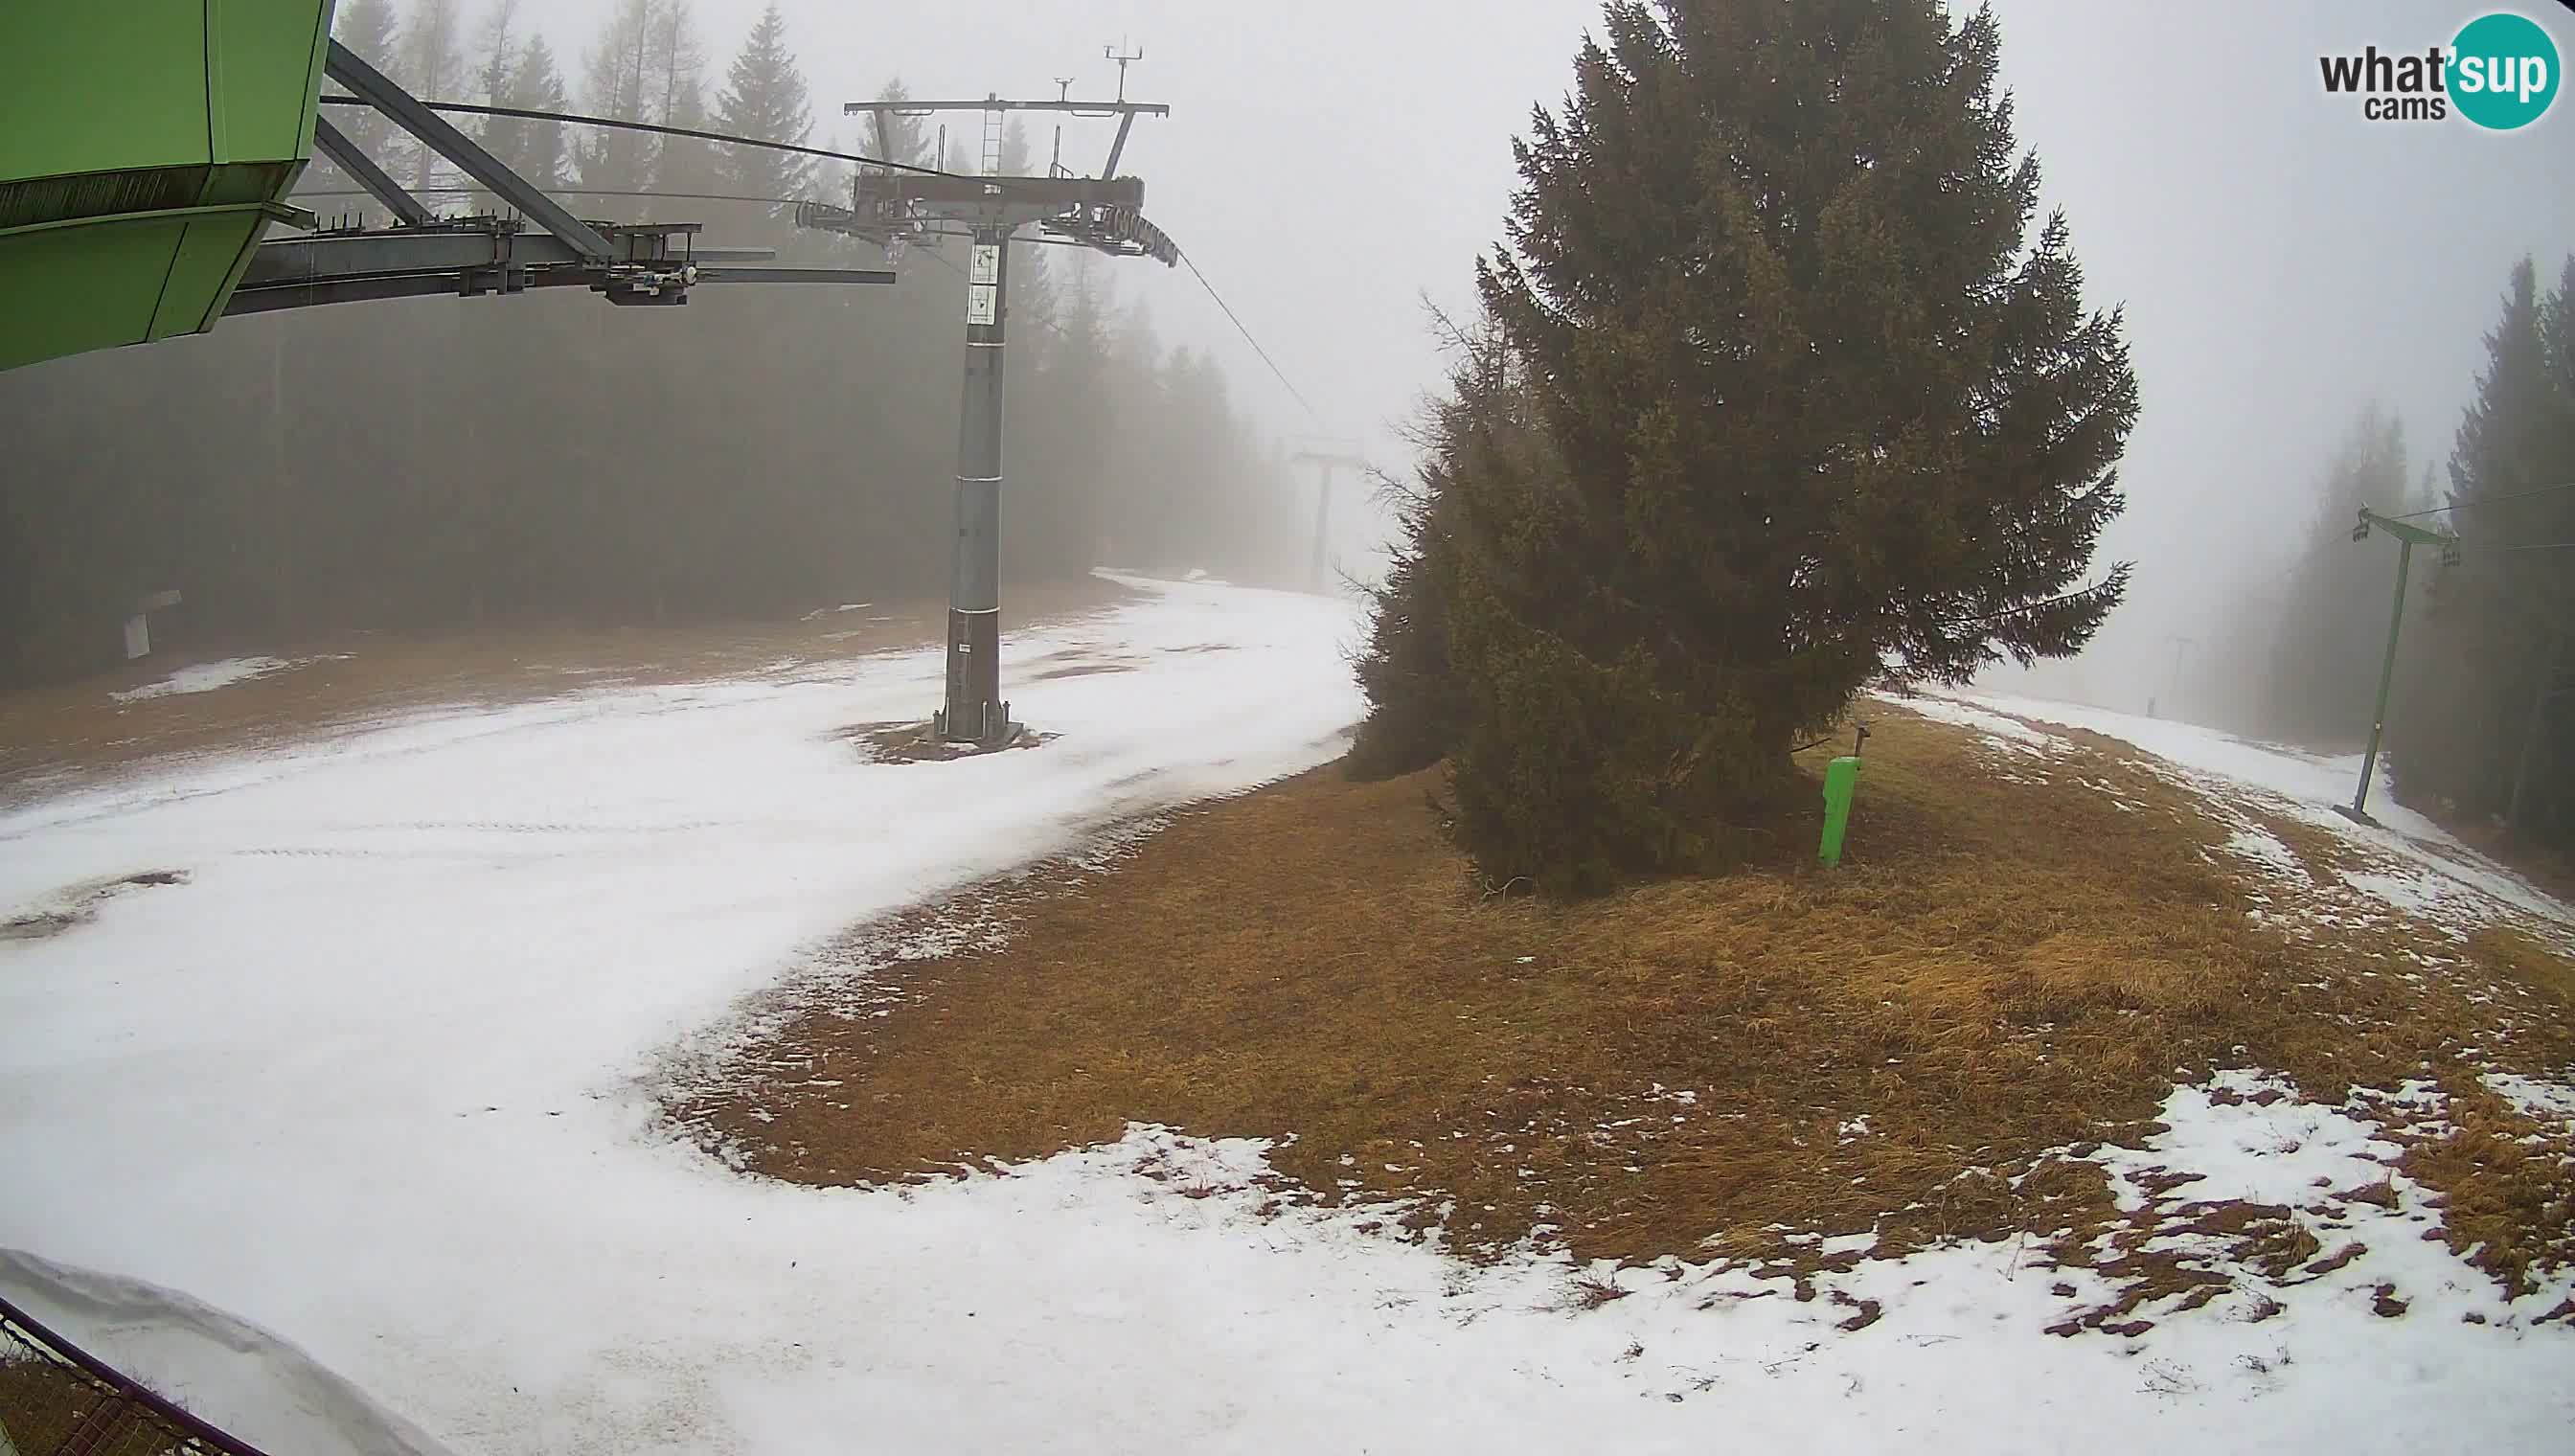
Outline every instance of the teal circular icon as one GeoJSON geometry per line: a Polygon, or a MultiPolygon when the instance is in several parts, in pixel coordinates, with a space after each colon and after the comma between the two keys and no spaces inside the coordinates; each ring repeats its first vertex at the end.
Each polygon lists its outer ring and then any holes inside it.
{"type": "Polygon", "coordinates": [[[2476,125],[2493,130],[2513,130],[2530,124],[2547,111],[2560,86],[2560,56],[2553,38],[2539,23],[2519,14],[2498,11],[2472,21],[2456,34],[2446,80],[2451,101],[2461,115],[2476,125]]]}

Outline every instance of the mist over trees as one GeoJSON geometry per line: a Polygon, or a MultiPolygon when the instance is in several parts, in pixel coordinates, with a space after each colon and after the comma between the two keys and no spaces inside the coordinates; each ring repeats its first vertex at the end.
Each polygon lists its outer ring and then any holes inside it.
{"type": "Polygon", "coordinates": [[[1989,11],[1955,25],[1932,0],[1815,6],[1668,0],[1608,5],[1599,41],[1585,41],[1565,110],[1534,115],[1505,246],[1477,266],[1484,319],[1464,337],[1454,391],[1427,422],[1427,465],[1360,675],[1372,707],[1358,746],[1362,771],[1398,771],[1446,755],[1453,830],[1489,882],[1575,893],[1700,860],[1788,788],[1796,740],[1835,722],[1872,677],[1961,683],[1991,662],[2074,653],[2121,597],[2124,566],[2084,585],[2099,533],[2122,507],[2115,471],[2138,405],[2119,317],[2086,312],[2063,218],[2032,227],[2040,178],[1994,85],[2001,38],[1989,11]]]}
{"type": "Polygon", "coordinates": [[[2229,614],[2235,632],[2210,663],[2221,727],[2328,751],[2354,751],[2368,738],[2394,601],[2397,548],[2383,534],[2352,541],[2361,506],[2456,534],[2457,562],[2418,548],[2408,585],[2384,748],[2399,799],[2459,823],[2501,824],[2561,850],[2575,848],[2575,256],[2549,290],[2529,260],[2514,269],[2485,340],[2488,361],[2445,461],[2409,464],[2402,424],[2374,405],[2361,412],[2319,476],[2315,515],[2301,554],[2272,586],[2247,593],[2229,614]]]}
{"type": "MultiPolygon", "coordinates": [[[[434,629],[558,618],[612,624],[799,612],[821,604],[945,591],[966,301],[962,245],[910,253],[898,286],[705,286],[686,308],[618,309],[577,290],[328,307],[233,318],[212,335],[69,359],[0,375],[0,415],[13,426],[0,480],[0,683],[61,678],[117,664],[120,621],[138,596],[176,588],[185,605],[156,623],[156,637],[255,645],[345,629],[434,629]]],[[[1161,343],[1144,311],[1115,292],[1116,266],[1075,249],[1026,244],[1013,252],[1004,573],[1022,581],[1078,575],[1099,564],[1300,582],[1308,531],[1287,473],[1206,354],[1161,343]]],[[[424,97],[587,111],[793,142],[819,140],[792,33],[773,9],[718,38],[685,0],[621,0],[594,37],[547,37],[512,3],[348,0],[335,33],[424,97]]],[[[792,227],[795,198],[847,199],[843,164],[746,148],[506,118],[465,119],[470,134],[588,218],[705,222],[708,246],[774,246],[786,265],[883,267],[875,246],[792,227]]],[[[457,214],[492,208],[460,178],[363,107],[331,114],[393,172],[457,214]]],[[[329,221],[382,212],[318,157],[298,197],[329,221]]],[[[902,162],[930,164],[935,139],[908,123],[887,138],[819,136],[902,162]]],[[[1029,141],[1014,128],[1009,165],[1027,166],[1029,141]]]]}
{"type": "Polygon", "coordinates": [[[2498,321],[2486,336],[2489,361],[2450,455],[2442,521],[2459,537],[2459,562],[2434,572],[2409,621],[2389,729],[2392,765],[2408,800],[2463,818],[2495,821],[2559,850],[2575,850],[2575,256],[2568,257],[2553,289],[2543,295],[2528,260],[2513,272],[2498,321]]]}
{"type": "Polygon", "coordinates": [[[2234,605],[2228,637],[2203,647],[2227,693],[2221,708],[2227,726],[2261,738],[2334,748],[2357,748],[2367,734],[2384,656],[2391,604],[2393,564],[2388,553],[2355,547],[2350,538],[2361,508],[2407,513],[2428,504],[2411,485],[2404,425],[2393,413],[2373,402],[2360,409],[2320,470],[2308,525],[2295,542],[2300,553],[2281,572],[2246,589],[2234,605]]]}

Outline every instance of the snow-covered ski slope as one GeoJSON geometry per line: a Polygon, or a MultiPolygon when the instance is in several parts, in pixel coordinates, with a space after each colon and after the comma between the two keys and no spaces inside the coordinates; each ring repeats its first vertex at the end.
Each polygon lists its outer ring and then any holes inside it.
{"type": "MultiPolygon", "coordinates": [[[[843,729],[920,716],[938,692],[935,653],[886,655],[828,677],[610,691],[514,709],[429,716],[361,735],[157,773],[0,815],[0,920],[39,907],[49,931],[0,941],[0,1246],[40,1257],[0,1259],[0,1290],[244,1436],[279,1449],[488,1452],[1536,1450],[2065,1451],[2141,1441],[2209,1450],[2552,1450],[2575,1417],[2567,1331],[2527,1324],[2562,1288],[2511,1304],[2422,1233],[2422,1191],[2349,1211],[2373,1251],[2257,1323],[2247,1298],[2224,1297],[2135,1341],[2041,1331],[2102,1286],[2089,1272],[2039,1273],[2010,1245],[1964,1245],[1819,1280],[1884,1316],[1844,1334],[1852,1303],[1793,1300],[1780,1282],[1675,1263],[1617,1274],[1630,1296],[1582,1309],[1558,1259],[1472,1267],[1311,1208],[1261,1218],[1261,1146],[1136,1127],[1120,1143],[900,1192],[789,1187],[736,1176],[654,1121],[663,1069],[837,930],[1068,845],[1106,821],[1293,773],[1333,755],[1358,711],[1344,656],[1359,623],[1342,605],[1196,583],[1014,644],[1009,695],[1048,744],[950,765],[868,763],[843,729]],[[2369,1287],[2396,1279],[2416,1300],[2403,1321],[2371,1314],[2369,1287]]],[[[2370,1124],[2289,1098],[2262,1106],[2177,1088],[2155,1157],[2244,1192],[2382,1178],[2370,1124]]],[[[2105,1149],[2111,1177],[2151,1201],[2141,1154],[2105,1149]]]]}

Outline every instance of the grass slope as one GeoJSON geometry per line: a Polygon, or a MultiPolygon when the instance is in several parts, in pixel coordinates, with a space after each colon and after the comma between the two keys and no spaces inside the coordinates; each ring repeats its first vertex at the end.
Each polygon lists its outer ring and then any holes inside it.
{"type": "MultiPolygon", "coordinates": [[[[1272,1160],[1313,1197],[1384,1202],[1387,1222],[1489,1253],[1534,1237],[1587,1257],[1730,1256],[1814,1268],[1819,1236],[1874,1232],[1879,1255],[1958,1237],[2026,1238],[2129,1279],[2139,1298],[2222,1282],[2205,1262],[2148,1243],[2158,1229],[2115,1210],[2089,1147],[2140,1137],[2170,1087],[2226,1065],[2279,1071],[2318,1101],[2428,1078],[2465,1112],[2416,1139],[2405,1170],[2450,1193],[2449,1236],[2509,1284],[2575,1254],[2568,1150],[2482,1088],[2481,1068],[2546,1071],[2575,1061],[2575,971],[2529,937],[2493,930],[2468,941],[2394,915],[2283,929],[2278,896],[2223,849],[2232,828],[2117,742],[2085,736],[2040,767],[1950,726],[1891,713],[1876,726],[1844,868],[1811,864],[1815,809],[1773,824],[1769,860],[1720,877],[1669,880],[1567,907],[1480,894],[1425,806],[1437,774],[1355,784],[1328,770],[1176,818],[1105,870],[1068,866],[927,911],[891,931],[966,945],[855,983],[821,986],[676,1113],[762,1173],[819,1184],[902,1180],[1113,1139],[1133,1120],[1209,1135],[1288,1139],[1272,1160]]],[[[2219,1201],[2191,1205],[2192,1227],[2282,1269],[2318,1254],[2278,1209],[2219,1201]]],[[[844,949],[857,964],[890,933],[882,925],[844,949]]],[[[2333,849],[2282,823],[2280,833],[2322,861],[2333,849]]]]}

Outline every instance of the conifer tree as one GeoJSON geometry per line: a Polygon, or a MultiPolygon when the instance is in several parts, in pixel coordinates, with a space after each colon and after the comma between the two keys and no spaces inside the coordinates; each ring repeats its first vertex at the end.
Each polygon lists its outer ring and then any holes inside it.
{"type": "MultiPolygon", "coordinates": [[[[803,144],[813,129],[808,85],[787,42],[784,17],[775,3],[768,6],[728,71],[726,83],[718,95],[713,130],[787,144],[803,144]]],[[[713,169],[723,191],[751,197],[791,198],[803,196],[812,179],[813,161],[808,158],[761,148],[718,146],[713,169]]]]}
{"type": "MultiPolygon", "coordinates": [[[[584,103],[590,113],[627,121],[653,120],[649,100],[655,44],[665,0],[620,0],[599,39],[587,55],[584,103]]],[[[642,190],[649,178],[652,154],[645,134],[599,127],[576,143],[576,157],[583,188],[616,191],[642,190]]]]}
{"type": "MultiPolygon", "coordinates": [[[[335,13],[333,36],[357,55],[383,70],[393,66],[399,19],[391,0],[353,0],[335,13]]],[[[383,165],[387,160],[383,147],[395,133],[389,121],[371,107],[337,107],[329,109],[333,121],[353,142],[383,165]]]]}
{"type": "MultiPolygon", "coordinates": [[[[476,31],[472,86],[476,99],[497,107],[512,105],[513,74],[519,61],[518,0],[498,0],[476,31]]],[[[521,118],[495,116],[481,119],[480,142],[487,151],[516,170],[533,123],[521,118]]],[[[490,193],[476,193],[475,204],[482,211],[497,211],[497,203],[490,193]]]]}
{"type": "MultiPolygon", "coordinates": [[[[498,0],[478,34],[479,60],[475,79],[477,94],[488,104],[505,105],[516,55],[517,0],[498,0]]],[[[489,118],[484,129],[488,138],[493,124],[510,118],[489,118]]]]}
{"type": "MultiPolygon", "coordinates": [[[[428,100],[450,100],[465,88],[467,69],[463,48],[465,25],[459,0],[416,0],[396,46],[397,78],[418,97],[428,100]]],[[[424,189],[434,185],[440,163],[436,152],[416,142],[410,148],[410,183],[424,189]]]]}
{"type": "MultiPolygon", "coordinates": [[[[705,56],[688,0],[664,0],[652,35],[650,120],[661,125],[707,130],[708,117],[703,82],[705,56]]],[[[712,144],[691,138],[663,137],[658,140],[650,173],[652,190],[671,199],[653,203],[653,217],[664,218],[703,215],[704,205],[685,196],[713,192],[718,184],[716,152],[712,144]]]]}
{"type": "Polygon", "coordinates": [[[2040,173],[2014,141],[2010,100],[1995,90],[2000,30],[1987,10],[1954,27],[1936,0],[1856,0],[1821,6],[1774,0],[1619,0],[1581,51],[1565,110],[1534,114],[1504,248],[1478,265],[1479,288],[1548,449],[1519,456],[1480,448],[1454,481],[1449,690],[1458,716],[1449,749],[1458,833],[1491,879],[1568,891],[1691,860],[1784,784],[1795,738],[1834,721],[1871,677],[1960,682],[1988,664],[2076,652],[2121,597],[2124,565],[2083,586],[2098,535],[2123,506],[2114,473],[2137,407],[2119,316],[2086,312],[2063,217],[2032,230],[2040,173]]]}
{"type": "MultiPolygon", "coordinates": [[[[522,109],[556,111],[565,109],[565,85],[550,48],[542,33],[531,36],[510,73],[507,105],[522,109]]],[[[517,172],[541,189],[551,191],[566,186],[569,157],[562,125],[554,122],[521,121],[522,130],[514,134],[512,162],[517,172]]]]}
{"type": "MultiPolygon", "coordinates": [[[[872,111],[867,115],[863,154],[896,164],[915,166],[929,165],[932,145],[921,118],[889,112],[872,111]]],[[[887,104],[900,104],[911,99],[909,89],[899,76],[889,80],[876,99],[887,104]]]]}

